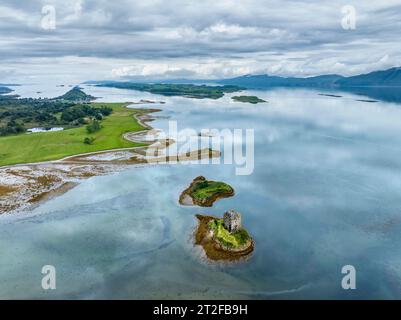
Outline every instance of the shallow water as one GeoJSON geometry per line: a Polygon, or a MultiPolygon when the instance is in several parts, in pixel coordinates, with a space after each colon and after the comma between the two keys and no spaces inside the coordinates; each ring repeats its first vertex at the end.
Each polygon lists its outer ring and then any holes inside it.
{"type": "MultiPolygon", "coordinates": [[[[255,130],[255,168],[253,174],[246,176],[235,175],[236,165],[162,165],[133,168],[107,176],[89,178],[65,194],[42,204],[32,211],[0,217],[0,298],[253,298],[286,299],[328,298],[341,299],[374,298],[401,298],[401,255],[398,249],[401,238],[401,109],[399,105],[385,102],[369,103],[358,101],[361,97],[348,93],[341,93],[341,98],[322,96],[312,90],[290,89],[276,89],[269,91],[247,91],[270,102],[256,105],[233,102],[228,95],[218,100],[199,100],[184,98],[155,96],[147,93],[106,88],[85,87],[87,93],[100,97],[102,101],[128,101],[144,99],[167,101],[165,105],[147,105],[163,109],[159,115],[178,121],[178,129],[192,128],[198,131],[203,128],[250,128],[255,130]],[[202,251],[192,245],[192,233],[196,225],[195,213],[219,215],[232,208],[242,212],[244,225],[256,240],[256,250],[249,261],[232,266],[208,264],[204,261],[202,251]],[[227,182],[237,191],[235,197],[218,201],[213,208],[181,207],[178,203],[179,193],[198,175],[227,182]],[[352,264],[357,269],[357,290],[344,291],[341,287],[341,266],[352,264]],[[57,268],[57,290],[45,291],[41,288],[41,267],[50,264],[57,268]]],[[[16,88],[18,94],[41,91],[51,96],[59,95],[60,88],[16,88]]],[[[151,123],[158,128],[167,129],[169,119],[161,118],[151,123]]]]}

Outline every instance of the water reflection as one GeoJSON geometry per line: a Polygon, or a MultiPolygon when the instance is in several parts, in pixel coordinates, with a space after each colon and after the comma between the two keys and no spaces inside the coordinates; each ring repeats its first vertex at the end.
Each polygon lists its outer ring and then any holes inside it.
{"type": "MultiPolygon", "coordinates": [[[[232,101],[228,95],[217,101],[157,96],[124,90],[87,87],[87,92],[106,100],[128,101],[146,99],[167,101],[160,115],[178,120],[179,130],[188,127],[199,131],[203,128],[253,128],[255,132],[255,172],[249,176],[235,176],[235,165],[168,165],[134,168],[108,176],[91,178],[62,196],[45,203],[28,215],[24,213],[0,218],[0,266],[0,298],[269,298],[335,298],[339,299],[372,298],[400,298],[401,256],[398,249],[401,238],[401,162],[401,109],[385,102],[367,103],[356,101],[360,97],[349,92],[342,92],[340,98],[319,95],[317,90],[281,89],[246,92],[268,101],[267,104],[250,105],[232,101]],[[210,265],[203,260],[201,249],[193,247],[191,239],[197,213],[220,215],[231,207],[243,213],[243,222],[256,241],[256,251],[249,262],[233,266],[210,265]],[[212,208],[180,207],[177,197],[193,178],[199,175],[228,182],[236,191],[235,197],[221,200],[212,208]],[[45,264],[55,264],[58,274],[58,289],[54,292],[43,292],[40,287],[40,268],[45,264]],[[341,266],[352,263],[357,269],[357,290],[353,292],[341,290],[341,266]]],[[[152,123],[156,128],[167,129],[167,119],[161,118],[152,123]]]]}

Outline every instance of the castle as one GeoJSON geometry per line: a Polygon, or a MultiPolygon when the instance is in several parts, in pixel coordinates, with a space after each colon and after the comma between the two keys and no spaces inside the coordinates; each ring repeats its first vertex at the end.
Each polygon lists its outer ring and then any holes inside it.
{"type": "Polygon", "coordinates": [[[230,210],[224,213],[224,215],[223,220],[224,218],[224,227],[231,233],[235,232],[241,229],[242,228],[241,221],[241,214],[233,210],[230,210]]]}

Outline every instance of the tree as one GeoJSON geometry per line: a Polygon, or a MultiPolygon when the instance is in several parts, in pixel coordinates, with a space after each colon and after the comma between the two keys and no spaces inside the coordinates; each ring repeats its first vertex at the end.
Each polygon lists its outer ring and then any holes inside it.
{"type": "Polygon", "coordinates": [[[91,134],[100,130],[101,128],[100,122],[96,120],[93,120],[90,124],[86,126],[86,129],[89,134],[91,134]]]}
{"type": "Polygon", "coordinates": [[[95,139],[92,137],[85,137],[84,142],[84,144],[91,145],[92,145],[95,139]]]}

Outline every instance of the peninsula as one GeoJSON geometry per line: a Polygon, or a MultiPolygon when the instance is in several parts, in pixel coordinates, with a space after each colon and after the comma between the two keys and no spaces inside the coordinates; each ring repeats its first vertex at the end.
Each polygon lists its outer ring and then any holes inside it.
{"type": "Polygon", "coordinates": [[[188,153],[165,156],[162,151],[175,141],[157,136],[157,131],[146,123],[155,119],[148,114],[161,110],[157,109],[140,109],[126,108],[132,103],[90,103],[83,106],[98,108],[108,107],[112,109],[111,114],[98,121],[96,126],[92,124],[66,130],[27,134],[16,134],[0,138],[0,215],[4,213],[11,213],[31,208],[41,202],[65,192],[74,187],[82,180],[93,176],[102,175],[122,170],[128,166],[139,164],[177,162],[216,157],[220,157],[220,152],[206,148],[188,153]],[[148,133],[154,138],[148,140],[148,133]]]}
{"type": "Polygon", "coordinates": [[[37,128],[50,128],[55,127],[70,128],[82,126],[94,119],[98,121],[111,114],[113,110],[105,104],[92,104],[88,103],[95,98],[82,91],[79,87],[75,87],[62,96],[56,98],[50,99],[19,98],[15,95],[0,95],[0,136],[7,136],[25,133],[28,129],[37,128]]]}
{"type": "Polygon", "coordinates": [[[126,89],[149,92],[154,94],[158,94],[166,96],[181,96],[190,98],[203,99],[207,98],[212,99],[218,99],[224,96],[225,93],[231,93],[241,91],[242,87],[231,85],[218,85],[214,86],[206,85],[182,84],[165,84],[161,83],[151,84],[128,82],[108,81],[110,82],[99,83],[95,86],[102,87],[109,87],[122,89],[126,89]]]}
{"type": "Polygon", "coordinates": [[[62,100],[76,102],[88,102],[92,101],[96,99],[96,97],[87,94],[78,86],[73,87],[73,88],[63,95],[56,98],[53,100],[62,100]]]}
{"type": "Polygon", "coordinates": [[[7,87],[1,86],[0,87],[0,95],[9,93],[13,91],[13,90],[7,87]]]}

